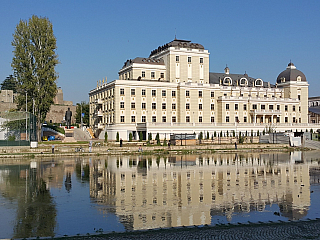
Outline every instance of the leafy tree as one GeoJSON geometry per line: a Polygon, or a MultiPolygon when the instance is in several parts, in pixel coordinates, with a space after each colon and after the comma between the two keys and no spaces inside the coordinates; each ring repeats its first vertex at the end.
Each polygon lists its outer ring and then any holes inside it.
{"type": "Polygon", "coordinates": [[[84,117],[82,118],[82,122],[88,126],[89,124],[89,103],[87,103],[83,101],[84,102],[78,103],[77,102],[76,109],[76,113],[75,115],[76,123],[81,123],[81,113],[84,113],[84,117]]]}
{"type": "Polygon", "coordinates": [[[160,140],[159,133],[157,133],[155,139],[157,141],[157,145],[160,146],[161,145],[160,140]]]}
{"type": "Polygon", "coordinates": [[[198,138],[200,141],[203,139],[203,132],[200,132],[198,138]]]}
{"type": "Polygon", "coordinates": [[[131,132],[129,134],[129,142],[132,142],[133,136],[131,132]]]}
{"type": "Polygon", "coordinates": [[[103,141],[107,142],[108,140],[108,134],[109,133],[105,132],[105,140],[103,141]]]}
{"type": "Polygon", "coordinates": [[[12,76],[14,75],[9,75],[0,85],[1,86],[1,90],[12,90],[15,94],[17,91],[17,84],[16,79],[12,76]]]}
{"type": "Polygon", "coordinates": [[[16,27],[13,37],[12,45],[14,49],[13,52],[12,66],[17,83],[17,88],[16,88],[18,95],[16,99],[17,103],[17,108],[21,110],[32,109],[33,101],[34,103],[35,115],[37,119],[38,131],[38,139],[40,139],[40,133],[41,123],[45,121],[46,116],[49,111],[57,92],[57,88],[56,81],[58,77],[54,67],[58,64],[58,58],[55,52],[56,48],[56,39],[53,33],[52,23],[46,18],[40,18],[34,15],[27,21],[21,20],[16,27]],[[28,105],[26,107],[26,96],[28,105]]]}
{"type": "Polygon", "coordinates": [[[167,141],[165,137],[164,139],[163,146],[167,146],[167,141]]]}

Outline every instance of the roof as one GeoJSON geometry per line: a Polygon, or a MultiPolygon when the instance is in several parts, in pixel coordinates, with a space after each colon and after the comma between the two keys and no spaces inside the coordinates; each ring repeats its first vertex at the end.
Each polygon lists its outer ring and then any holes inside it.
{"type": "Polygon", "coordinates": [[[310,107],[308,108],[309,112],[311,112],[316,114],[320,114],[320,107],[310,107]]]}
{"type": "MultiPolygon", "coordinates": [[[[230,86],[242,86],[255,87],[255,84],[254,84],[257,79],[250,77],[245,73],[246,74],[232,74],[220,73],[216,73],[210,72],[209,75],[209,83],[214,84],[219,84],[220,86],[220,79],[221,81],[221,85],[225,85],[228,86],[229,84],[224,83],[224,79],[229,77],[232,80],[230,86]],[[246,82],[247,79],[247,85],[241,85],[240,82],[241,79],[243,79],[242,82],[246,82]]],[[[271,83],[269,87],[269,83],[263,81],[263,86],[260,87],[264,87],[266,88],[270,87],[272,88],[276,87],[272,84],[271,83]]]]}
{"type": "Polygon", "coordinates": [[[122,68],[124,68],[131,65],[131,64],[135,63],[148,64],[161,65],[165,65],[163,59],[155,59],[149,58],[135,57],[137,58],[127,60],[124,64],[122,68]]]}
{"type": "Polygon", "coordinates": [[[170,47],[191,48],[189,49],[204,49],[203,45],[202,45],[198,43],[192,43],[192,42],[188,40],[184,40],[174,39],[174,40],[170,42],[165,44],[162,46],[160,46],[152,51],[151,52],[149,57],[163,51],[164,50],[170,47]]]}
{"type": "Polygon", "coordinates": [[[290,62],[285,70],[280,73],[277,78],[277,83],[281,83],[284,78],[285,82],[292,81],[297,81],[298,76],[302,77],[301,78],[300,81],[306,81],[306,77],[305,76],[300,70],[296,69],[296,68],[293,63],[290,62]]]}

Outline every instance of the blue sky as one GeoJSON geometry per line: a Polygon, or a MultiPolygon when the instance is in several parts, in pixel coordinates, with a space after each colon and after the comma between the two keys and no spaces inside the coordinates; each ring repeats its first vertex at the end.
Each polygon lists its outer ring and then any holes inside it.
{"type": "Polygon", "coordinates": [[[310,85],[309,90],[309,96],[316,96],[320,95],[319,71],[317,66],[320,61],[320,1],[298,1],[294,0],[288,1],[271,0],[267,1],[192,1],[188,0],[180,1],[104,1],[72,1],[14,0],[10,1],[0,0],[0,83],[12,72],[11,65],[13,49],[11,45],[12,35],[20,19],[27,20],[33,15],[49,18],[53,25],[55,35],[57,39],[57,51],[60,63],[56,69],[59,74],[58,86],[62,87],[65,99],[75,103],[88,100],[88,92],[96,87],[96,81],[108,76],[108,82],[117,78],[119,70],[127,59],[138,57],[148,57],[151,51],[157,47],[173,40],[176,33],[178,39],[185,39],[202,44],[210,53],[210,72],[222,72],[227,63],[231,73],[242,73],[247,72],[249,76],[262,79],[274,83],[279,73],[285,69],[290,60],[305,74],[310,85]]]}

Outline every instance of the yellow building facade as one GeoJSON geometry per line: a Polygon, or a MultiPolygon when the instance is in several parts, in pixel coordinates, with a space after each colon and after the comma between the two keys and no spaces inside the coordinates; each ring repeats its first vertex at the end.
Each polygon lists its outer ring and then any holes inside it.
{"type": "Polygon", "coordinates": [[[315,127],[308,124],[308,85],[305,75],[295,67],[293,63],[289,63],[286,69],[279,74],[275,84],[250,77],[246,74],[232,74],[227,66],[222,73],[209,73],[209,52],[200,44],[189,41],[176,39],[150,52],[150,56],[145,58],[138,57],[134,59],[127,60],[119,72],[119,79],[108,83],[107,80],[98,81],[96,88],[90,91],[89,95],[90,109],[90,126],[97,136],[103,138],[106,131],[110,140],[115,140],[118,132],[123,141],[128,139],[131,132],[133,139],[138,139],[140,131],[145,140],[149,133],[154,134],[159,133],[162,139],[174,133],[192,133],[209,132],[210,136],[215,132],[235,131],[236,133],[248,131],[256,133],[268,129],[272,129],[277,132],[286,130],[301,131],[315,127]]]}

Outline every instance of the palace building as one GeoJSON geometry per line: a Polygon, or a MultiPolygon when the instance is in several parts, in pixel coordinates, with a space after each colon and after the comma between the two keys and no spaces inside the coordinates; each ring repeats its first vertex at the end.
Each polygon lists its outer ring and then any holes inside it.
{"type": "Polygon", "coordinates": [[[119,79],[107,83],[108,80],[98,81],[96,88],[90,91],[89,95],[90,109],[90,127],[97,137],[104,138],[104,133],[108,132],[108,140],[115,140],[118,132],[123,141],[129,139],[130,132],[134,139],[138,139],[141,131],[144,140],[151,132],[153,136],[158,133],[162,139],[168,139],[170,134],[177,133],[209,133],[211,138],[214,132],[234,131],[238,134],[248,131],[252,134],[266,130],[280,132],[288,130],[297,131],[304,131],[316,127],[308,123],[308,84],[305,75],[290,62],[284,71],[280,73],[273,84],[262,79],[250,77],[247,73],[241,74],[232,74],[227,66],[222,73],[214,73],[209,71],[209,52],[200,44],[189,41],[176,39],[150,52],[150,56],[145,58],[139,57],[126,61],[119,72],[119,79]]]}

